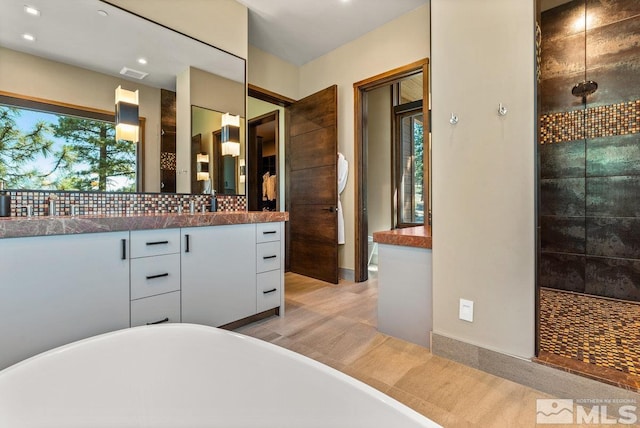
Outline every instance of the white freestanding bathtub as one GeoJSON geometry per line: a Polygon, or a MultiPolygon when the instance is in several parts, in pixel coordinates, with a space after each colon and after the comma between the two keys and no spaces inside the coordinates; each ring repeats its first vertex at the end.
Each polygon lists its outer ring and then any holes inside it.
{"type": "Polygon", "coordinates": [[[98,336],[60,347],[19,363],[0,372],[0,427],[128,428],[149,427],[193,428],[204,427],[381,427],[390,428],[413,427],[439,427],[435,423],[376,390],[331,368],[293,352],[259,340],[219,329],[191,324],[170,324],[132,328],[98,336]]]}

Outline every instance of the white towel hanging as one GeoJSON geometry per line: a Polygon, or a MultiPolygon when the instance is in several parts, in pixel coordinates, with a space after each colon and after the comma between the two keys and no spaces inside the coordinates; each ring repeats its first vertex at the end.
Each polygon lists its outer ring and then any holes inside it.
{"type": "Polygon", "coordinates": [[[343,154],[338,153],[338,161],[337,165],[338,173],[338,230],[338,244],[345,244],[344,217],[341,204],[340,197],[341,193],[345,190],[348,174],[348,163],[343,154]]]}

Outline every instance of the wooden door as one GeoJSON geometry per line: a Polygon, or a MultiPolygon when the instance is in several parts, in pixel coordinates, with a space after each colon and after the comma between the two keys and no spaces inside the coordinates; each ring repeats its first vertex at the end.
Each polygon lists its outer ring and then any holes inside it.
{"type": "Polygon", "coordinates": [[[337,184],[337,86],[334,85],[294,103],[290,106],[290,134],[288,155],[289,177],[288,211],[290,216],[289,225],[289,265],[290,271],[333,283],[338,283],[338,244],[337,203],[338,199],[337,184]]]}

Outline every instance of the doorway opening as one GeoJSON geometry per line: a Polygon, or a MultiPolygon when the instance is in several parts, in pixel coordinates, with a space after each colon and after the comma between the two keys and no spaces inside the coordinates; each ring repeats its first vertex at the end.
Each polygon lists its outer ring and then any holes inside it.
{"type": "Polygon", "coordinates": [[[428,117],[429,103],[428,71],[429,59],[421,60],[362,81],[354,83],[355,126],[355,158],[354,165],[355,187],[355,266],[354,279],[359,282],[367,280],[370,262],[375,262],[375,248],[370,237],[375,230],[385,230],[428,223],[430,215],[430,153],[428,117]]]}
{"type": "Polygon", "coordinates": [[[241,180],[245,177],[249,191],[247,193],[247,203],[249,211],[280,211],[280,189],[279,152],[280,146],[279,142],[280,138],[279,120],[280,112],[276,110],[249,120],[248,131],[247,160],[246,166],[240,165],[240,174],[241,180]]]}

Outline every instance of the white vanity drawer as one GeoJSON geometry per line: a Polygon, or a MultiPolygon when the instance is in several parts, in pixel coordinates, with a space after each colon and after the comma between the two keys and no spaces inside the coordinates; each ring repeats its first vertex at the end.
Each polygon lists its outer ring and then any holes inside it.
{"type": "Polygon", "coordinates": [[[137,299],[173,291],[180,290],[180,253],[160,256],[135,259],[130,260],[131,266],[131,300],[137,299]]]}
{"type": "Polygon", "coordinates": [[[157,324],[165,322],[181,322],[180,303],[180,292],[176,291],[151,297],[135,300],[131,302],[131,327],[150,324],[157,324]]]}
{"type": "Polygon", "coordinates": [[[131,258],[137,258],[169,254],[180,253],[180,229],[159,229],[157,230],[141,230],[131,231],[131,246],[130,250],[131,254],[131,258]]]}
{"type": "Polygon", "coordinates": [[[256,263],[257,273],[280,269],[281,265],[280,242],[276,241],[274,242],[269,242],[257,244],[256,249],[256,263]]]}
{"type": "Polygon", "coordinates": [[[279,270],[272,271],[261,273],[257,275],[257,313],[272,309],[280,306],[281,300],[281,278],[282,272],[279,270]]]}
{"type": "Polygon", "coordinates": [[[256,230],[256,242],[258,243],[276,241],[281,241],[280,233],[281,225],[279,222],[271,222],[269,223],[258,223],[256,230]]]}

